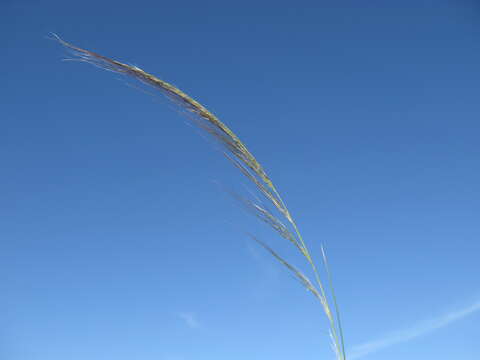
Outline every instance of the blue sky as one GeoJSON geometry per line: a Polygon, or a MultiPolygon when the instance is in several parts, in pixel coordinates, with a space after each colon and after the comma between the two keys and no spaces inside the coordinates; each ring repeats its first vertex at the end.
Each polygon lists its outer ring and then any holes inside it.
{"type": "Polygon", "coordinates": [[[135,82],[81,63],[60,61],[67,54],[58,43],[46,39],[51,31],[77,45],[137,66],[179,86],[214,112],[240,136],[265,167],[282,194],[318,261],[321,243],[327,248],[341,310],[349,359],[477,360],[480,311],[479,264],[480,163],[478,85],[480,81],[480,7],[473,1],[389,1],[205,2],[139,1],[127,3],[108,1],[6,1],[0,5],[3,79],[0,130],[1,193],[0,268],[0,358],[18,360],[108,360],[332,359],[326,322],[318,304],[277,263],[245,236],[244,231],[252,231],[303,270],[301,259],[262,224],[245,214],[215,183],[245,191],[241,177],[168,101],[132,88],[135,82]]]}

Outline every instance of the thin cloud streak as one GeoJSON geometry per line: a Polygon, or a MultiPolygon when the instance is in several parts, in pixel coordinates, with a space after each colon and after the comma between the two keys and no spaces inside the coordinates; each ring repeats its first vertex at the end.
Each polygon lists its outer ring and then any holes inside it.
{"type": "Polygon", "coordinates": [[[387,335],[382,338],[354,346],[347,357],[349,360],[353,360],[361,358],[369,354],[400,343],[406,342],[444,327],[454,322],[480,311],[480,300],[477,300],[476,302],[465,307],[444,314],[435,318],[420,322],[409,328],[394,332],[387,335]]]}
{"type": "Polygon", "coordinates": [[[193,313],[181,312],[183,313],[179,313],[178,315],[185,323],[188,327],[192,329],[196,329],[200,328],[200,324],[193,313]]]}

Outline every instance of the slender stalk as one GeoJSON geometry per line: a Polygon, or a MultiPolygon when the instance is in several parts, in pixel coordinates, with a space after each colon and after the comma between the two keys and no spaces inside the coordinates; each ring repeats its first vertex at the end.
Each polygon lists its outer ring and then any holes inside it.
{"type": "Polygon", "coordinates": [[[175,102],[182,108],[188,111],[193,122],[220,143],[225,149],[226,156],[241,172],[290,224],[293,232],[288,229],[280,219],[261,205],[250,200],[237,197],[260,219],[267,224],[283,238],[291,242],[306,260],[314,274],[316,286],[303,274],[267,245],[252,235],[251,237],[267,250],[271,255],[295,275],[295,276],[320,302],[328,321],[334,349],[338,360],[346,360],[343,332],[341,325],[338,305],[333,286],[326,255],[322,246],[322,258],[326,270],[328,286],[333,304],[334,312],[332,312],[325,287],[322,281],[317,267],[294,219],[272,181],[262,166],[244,144],[231,129],[200,103],[176,87],[135,66],[129,65],[93,52],[78,47],[66,42],[53,33],[54,38],[69,50],[74,56],[71,60],[86,62],[104,69],[130,76],[153,87],[175,102]]]}

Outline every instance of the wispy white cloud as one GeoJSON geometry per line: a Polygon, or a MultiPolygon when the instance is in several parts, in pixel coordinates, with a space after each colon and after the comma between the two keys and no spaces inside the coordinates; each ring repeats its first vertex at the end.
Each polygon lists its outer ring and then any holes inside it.
{"type": "Polygon", "coordinates": [[[184,360],[184,358],[182,357],[180,357],[176,355],[167,355],[160,358],[163,360],[184,360]]]}
{"type": "Polygon", "coordinates": [[[253,262],[255,269],[255,276],[250,285],[250,290],[248,294],[250,296],[256,301],[267,299],[274,295],[281,278],[281,267],[271,259],[265,250],[252,241],[249,241],[245,243],[247,251],[253,262]]]}
{"type": "Polygon", "coordinates": [[[200,324],[197,319],[195,314],[190,312],[182,312],[177,315],[185,322],[185,323],[189,328],[193,329],[197,329],[201,327],[200,324]]]}
{"type": "Polygon", "coordinates": [[[443,314],[437,317],[427,320],[419,322],[408,328],[393,332],[378,339],[355,346],[352,349],[349,353],[348,359],[353,360],[361,358],[367,355],[388,347],[401,343],[406,342],[444,327],[454,322],[480,311],[480,300],[477,301],[469,305],[443,314]]]}
{"type": "Polygon", "coordinates": [[[272,257],[262,248],[260,246],[249,239],[250,241],[246,243],[247,251],[250,256],[254,261],[259,269],[260,274],[270,282],[272,283],[277,282],[280,280],[281,269],[275,261],[272,261],[272,257]]]}

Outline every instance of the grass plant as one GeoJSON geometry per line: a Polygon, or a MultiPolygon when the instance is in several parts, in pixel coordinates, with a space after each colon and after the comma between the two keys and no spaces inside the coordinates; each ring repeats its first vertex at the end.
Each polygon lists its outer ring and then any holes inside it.
{"type": "Polygon", "coordinates": [[[319,302],[327,318],[334,352],[338,360],[346,360],[343,334],[338,307],[332,283],[326,255],[322,246],[322,261],[325,268],[326,280],[322,280],[320,273],[291,213],[264,168],[233,131],[200,103],[176,87],[135,66],[128,65],[94,52],[83,49],[65,41],[56,35],[52,36],[74,56],[70,59],[88,63],[104,69],[129,76],[153,87],[177,104],[189,114],[189,118],[200,128],[221,144],[226,157],[254,186],[273,207],[276,211],[271,211],[260,201],[238,196],[236,197],[262,221],[266,223],[282,238],[289,242],[303,257],[311,269],[314,277],[314,282],[286,260],[268,245],[253,235],[249,235],[297,278],[300,282],[319,302]]]}

